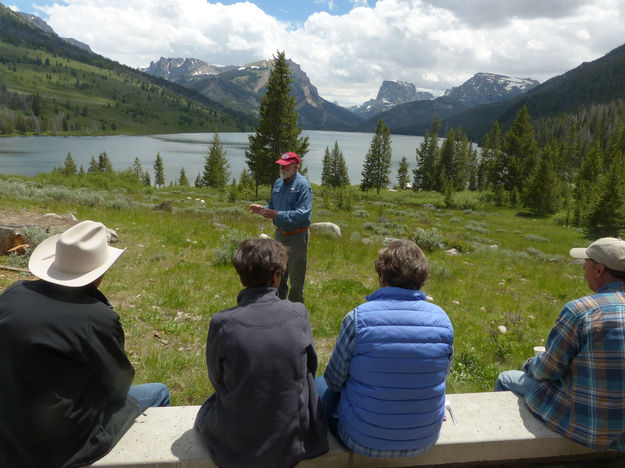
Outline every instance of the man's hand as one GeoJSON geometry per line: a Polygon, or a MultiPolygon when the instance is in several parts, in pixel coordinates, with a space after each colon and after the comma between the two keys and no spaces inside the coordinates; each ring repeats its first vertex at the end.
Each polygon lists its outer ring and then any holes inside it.
{"type": "Polygon", "coordinates": [[[258,204],[251,204],[250,203],[249,208],[250,213],[256,213],[261,214],[262,209],[263,211],[263,206],[258,204]]]}
{"type": "Polygon", "coordinates": [[[262,209],[260,212],[260,213],[263,217],[273,219],[277,217],[277,210],[269,209],[262,209]]]}

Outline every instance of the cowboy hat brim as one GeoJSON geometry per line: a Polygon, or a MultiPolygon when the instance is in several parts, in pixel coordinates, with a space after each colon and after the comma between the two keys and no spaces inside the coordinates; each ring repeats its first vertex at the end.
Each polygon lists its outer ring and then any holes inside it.
{"type": "Polygon", "coordinates": [[[107,246],[107,258],[104,263],[85,273],[71,273],[60,270],[55,266],[55,260],[56,244],[61,234],[57,234],[46,239],[38,245],[32,253],[29,261],[28,268],[32,274],[41,279],[55,284],[72,287],[80,287],[91,283],[104,274],[117,260],[126,250],[107,246]]]}

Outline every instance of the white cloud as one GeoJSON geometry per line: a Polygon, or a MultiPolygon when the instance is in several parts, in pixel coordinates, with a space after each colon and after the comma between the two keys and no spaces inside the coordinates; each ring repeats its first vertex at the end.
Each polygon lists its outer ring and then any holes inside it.
{"type": "MultiPolygon", "coordinates": [[[[346,105],[359,104],[375,96],[382,80],[400,80],[414,83],[418,89],[440,94],[452,86],[457,86],[477,72],[490,72],[519,77],[530,77],[542,81],[567,71],[583,62],[596,59],[625,42],[625,3],[618,0],[526,0],[519,2],[479,0],[379,0],[375,3],[364,0],[349,0],[353,7],[347,14],[314,13],[302,24],[287,24],[268,15],[252,3],[244,2],[228,5],[196,0],[109,0],[105,3],[88,0],[69,0],[64,3],[41,7],[49,24],[62,36],[75,38],[88,44],[98,53],[131,66],[145,66],[161,57],[194,57],[213,64],[238,65],[270,57],[278,50],[285,50],[287,57],[300,64],[324,98],[346,105]]],[[[334,0],[325,0],[326,5],[334,7],[334,0]]]]}

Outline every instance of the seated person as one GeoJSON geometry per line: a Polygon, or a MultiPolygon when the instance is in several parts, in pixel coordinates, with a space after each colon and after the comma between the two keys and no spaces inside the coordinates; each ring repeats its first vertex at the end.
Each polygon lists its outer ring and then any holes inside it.
{"type": "Polygon", "coordinates": [[[445,413],[446,380],[453,352],[453,328],[447,315],[440,307],[426,301],[425,295],[420,289],[429,275],[426,256],[414,242],[407,240],[397,240],[380,250],[375,265],[381,287],[368,297],[366,302],[348,313],[343,320],[335,347],[323,376],[316,379],[318,391],[323,403],[330,431],[350,449],[365,456],[376,457],[406,457],[422,454],[437,441],[445,413]]]}
{"type": "Polygon", "coordinates": [[[303,304],[279,299],[277,289],[287,265],[287,252],[283,245],[273,239],[248,239],[241,244],[233,258],[233,264],[245,289],[238,294],[236,306],[217,313],[211,319],[208,332],[206,356],[209,377],[215,391],[203,404],[197,416],[195,426],[206,444],[215,463],[221,467],[291,467],[303,459],[319,456],[328,450],[323,412],[314,382],[317,360],[308,312],[303,304]]]}
{"type": "Polygon", "coordinates": [[[553,431],[597,451],[614,450],[625,451],[625,240],[607,237],[599,239],[586,248],[576,248],[569,250],[572,257],[584,260],[584,276],[588,286],[594,293],[568,302],[560,313],[547,338],[544,352],[527,360],[522,370],[505,371],[499,375],[495,385],[495,391],[511,391],[524,398],[531,412],[540,419],[553,431]]]}
{"type": "Polygon", "coordinates": [[[0,434],[0,467],[74,467],[92,463],[106,454],[122,436],[140,412],[149,406],[169,405],[169,392],[163,384],[132,385],[134,370],[124,350],[124,334],[118,315],[98,288],[105,273],[125,250],[107,246],[107,231],[103,224],[84,220],[61,234],[46,239],[32,253],[29,263],[31,273],[41,279],[34,281],[18,281],[7,288],[0,297],[0,434]]]}

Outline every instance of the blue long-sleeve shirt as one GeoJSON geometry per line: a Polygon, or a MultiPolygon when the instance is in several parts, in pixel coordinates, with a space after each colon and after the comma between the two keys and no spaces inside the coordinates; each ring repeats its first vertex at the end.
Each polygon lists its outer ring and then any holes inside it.
{"type": "Polygon", "coordinates": [[[297,173],[289,182],[285,182],[282,178],[278,178],[273,186],[271,197],[269,202],[266,208],[277,210],[277,216],[273,220],[273,224],[278,228],[284,231],[291,231],[300,228],[307,227],[311,224],[312,204],[312,189],[307,179],[299,173],[297,173]]]}

